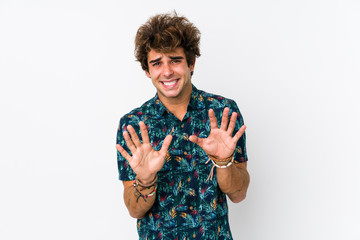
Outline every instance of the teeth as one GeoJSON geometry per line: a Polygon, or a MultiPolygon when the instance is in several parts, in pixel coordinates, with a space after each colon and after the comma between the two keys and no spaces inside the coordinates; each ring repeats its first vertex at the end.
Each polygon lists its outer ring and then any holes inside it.
{"type": "Polygon", "coordinates": [[[175,84],[177,80],[173,80],[175,81],[167,82],[163,82],[165,86],[166,85],[167,86],[175,84]]]}

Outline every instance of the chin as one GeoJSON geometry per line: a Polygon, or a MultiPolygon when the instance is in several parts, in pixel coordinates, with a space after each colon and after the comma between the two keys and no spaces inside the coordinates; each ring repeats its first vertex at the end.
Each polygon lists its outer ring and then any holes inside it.
{"type": "Polygon", "coordinates": [[[168,91],[170,90],[163,90],[165,91],[161,91],[162,95],[169,98],[173,98],[178,96],[179,94],[180,93],[176,90],[168,91]]]}
{"type": "Polygon", "coordinates": [[[165,94],[163,95],[167,98],[175,98],[179,96],[179,94],[165,94]]]}

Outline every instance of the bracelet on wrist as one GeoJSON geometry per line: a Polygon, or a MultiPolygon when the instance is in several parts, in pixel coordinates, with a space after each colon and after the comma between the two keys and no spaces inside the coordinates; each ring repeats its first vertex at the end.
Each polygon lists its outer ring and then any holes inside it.
{"type": "Polygon", "coordinates": [[[232,157],[233,159],[233,154],[228,157],[224,159],[220,159],[215,157],[215,156],[208,154],[210,155],[208,155],[210,159],[211,159],[215,162],[227,162],[231,161],[232,157]]]}
{"type": "Polygon", "coordinates": [[[157,181],[158,177],[157,174],[154,179],[151,183],[147,184],[146,185],[141,182],[138,178],[137,175],[134,181],[136,183],[136,187],[140,187],[138,186],[142,187],[141,190],[141,191],[145,189],[149,189],[155,185],[157,181]]]}
{"type": "Polygon", "coordinates": [[[226,168],[232,165],[234,161],[234,160],[233,156],[229,161],[225,162],[215,162],[212,158],[211,160],[214,166],[218,167],[219,168],[226,168]]]}
{"type": "Polygon", "coordinates": [[[138,189],[139,185],[137,183],[136,178],[133,182],[134,190],[135,188],[135,192],[136,198],[137,196],[136,202],[138,202],[138,199],[141,197],[146,203],[146,199],[152,196],[156,193],[157,188],[157,184],[155,180],[155,182],[152,186],[148,187],[147,186],[146,189],[150,189],[151,187],[155,187],[154,188],[150,193],[145,195],[141,193],[145,188],[144,188],[140,190],[138,189]]]}
{"type": "Polygon", "coordinates": [[[233,155],[225,159],[219,159],[213,156],[214,155],[209,155],[209,158],[206,164],[210,161],[214,164],[213,165],[210,171],[210,173],[206,181],[210,180],[208,179],[212,180],[214,173],[214,169],[215,167],[220,168],[226,168],[230,167],[233,163],[234,162],[234,158],[233,155]]]}

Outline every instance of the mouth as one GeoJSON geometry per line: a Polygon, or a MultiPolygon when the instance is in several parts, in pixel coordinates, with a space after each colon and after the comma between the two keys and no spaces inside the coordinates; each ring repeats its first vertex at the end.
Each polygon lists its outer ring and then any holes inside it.
{"type": "Polygon", "coordinates": [[[162,81],[162,83],[165,87],[169,88],[174,87],[177,83],[179,79],[173,79],[175,80],[166,81],[162,81]]]}

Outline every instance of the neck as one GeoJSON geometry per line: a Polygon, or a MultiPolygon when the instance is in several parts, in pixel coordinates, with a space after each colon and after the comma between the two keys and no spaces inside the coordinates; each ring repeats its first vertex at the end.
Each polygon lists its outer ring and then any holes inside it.
{"type": "Polygon", "coordinates": [[[187,107],[189,103],[191,97],[192,89],[192,85],[190,85],[191,90],[187,92],[184,96],[180,96],[175,98],[168,98],[161,96],[163,95],[158,94],[158,96],[163,105],[171,112],[180,120],[182,120],[184,117],[187,111],[187,107]]]}

